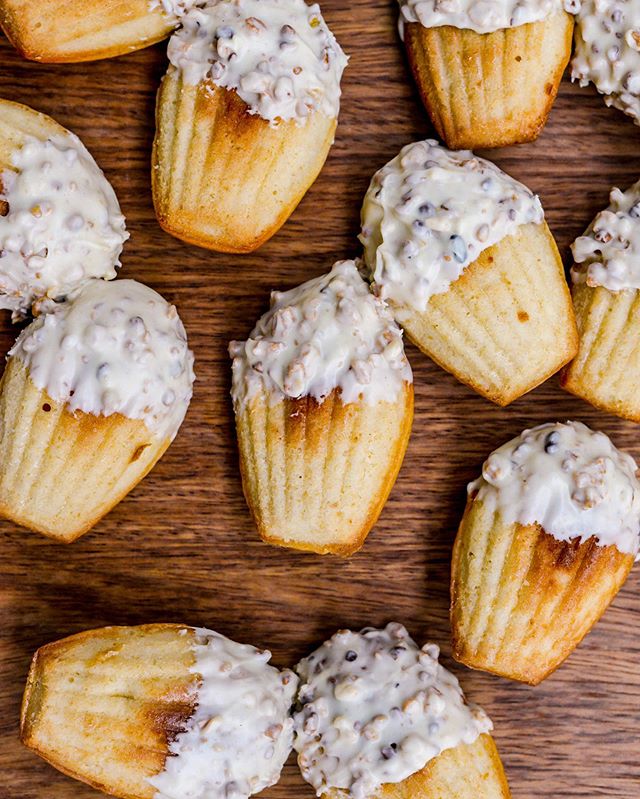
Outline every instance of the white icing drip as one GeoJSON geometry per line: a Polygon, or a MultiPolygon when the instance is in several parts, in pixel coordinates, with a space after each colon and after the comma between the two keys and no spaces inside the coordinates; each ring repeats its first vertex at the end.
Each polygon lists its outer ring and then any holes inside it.
{"type": "Polygon", "coordinates": [[[167,16],[176,18],[176,21],[186,13],[191,8],[202,0],[149,0],[149,9],[152,11],[161,10],[167,16]]]}
{"type": "Polygon", "coordinates": [[[75,135],[68,133],[54,136],[44,141],[31,137],[12,155],[11,162],[17,171],[6,170],[1,173],[2,189],[0,198],[9,204],[8,216],[0,216],[0,308],[12,309],[17,315],[26,313],[33,303],[44,298],[57,299],[84,285],[93,278],[113,279],[123,245],[129,236],[115,193],[91,155],[75,135]]]}
{"type": "MultiPolygon", "coordinates": [[[[402,36],[405,23],[419,23],[425,27],[451,26],[462,29],[468,29],[483,34],[543,20],[562,11],[565,6],[562,0],[400,0],[400,30],[402,36]]],[[[569,0],[571,10],[575,1],[569,0]]]]}
{"type": "Polygon", "coordinates": [[[432,295],[446,292],[481,252],[514,232],[519,225],[543,222],[544,215],[539,199],[524,186],[499,169],[496,165],[467,151],[451,152],[432,139],[405,146],[396,157],[374,175],[363,203],[361,241],[364,246],[366,264],[378,295],[398,306],[424,311],[432,295]]]}
{"type": "Polygon", "coordinates": [[[419,649],[401,624],[391,623],[381,630],[368,628],[359,633],[340,631],[311,655],[299,663],[296,669],[303,682],[299,694],[300,711],[295,714],[295,747],[303,777],[314,787],[318,796],[333,788],[347,790],[354,799],[370,798],[382,784],[400,782],[421,769],[444,750],[475,741],[479,735],[492,729],[491,722],[481,709],[466,705],[457,678],[438,663],[439,648],[431,643],[419,649]]]}
{"type": "Polygon", "coordinates": [[[268,664],[272,653],[232,641],[210,630],[196,628],[195,662],[190,671],[200,677],[195,710],[186,727],[170,745],[164,771],[148,780],[157,790],[156,799],[244,799],[276,783],[292,747],[293,727],[290,711],[298,682],[297,677],[289,670],[280,671],[268,664]]]}
{"type": "Polygon", "coordinates": [[[640,124],[640,0],[582,0],[576,19],[575,40],[575,52],[572,64],[571,78],[583,87],[591,81],[603,96],[607,105],[616,107],[632,118],[636,124],[640,124]]]}
{"type": "Polygon", "coordinates": [[[318,112],[332,118],[339,114],[340,80],[348,60],[322,18],[318,5],[307,6],[304,0],[209,0],[201,7],[191,8],[181,19],[182,26],[169,41],[168,53],[171,63],[182,72],[185,82],[194,85],[208,79],[218,86],[235,91],[253,112],[273,124],[292,119],[303,125],[310,114],[318,112]]]}
{"type": "Polygon", "coordinates": [[[132,280],[101,281],[93,280],[65,302],[53,306],[51,311],[40,316],[22,331],[9,354],[24,363],[34,384],[58,403],[64,403],[70,412],[80,411],[98,416],[118,413],[128,418],[141,419],[157,437],[173,439],[184,418],[192,395],[193,373],[193,356],[188,348],[185,330],[175,308],[149,287],[132,280]]]}
{"type": "Polygon", "coordinates": [[[615,545],[621,552],[635,555],[638,551],[640,530],[640,484],[636,476],[636,464],[632,457],[618,450],[604,433],[592,431],[581,422],[544,424],[524,432],[492,453],[483,466],[482,477],[468,485],[468,492],[493,510],[498,510],[507,524],[518,523],[525,525],[537,523],[549,534],[562,542],[578,538],[582,542],[594,536],[600,546],[615,545]]]}
{"type": "Polygon", "coordinates": [[[395,402],[404,382],[412,382],[412,373],[404,352],[402,333],[385,304],[370,293],[366,283],[359,274],[354,261],[343,261],[335,264],[329,273],[284,293],[272,292],[270,311],[261,318],[247,341],[230,343],[230,354],[233,358],[233,376],[232,395],[236,404],[242,405],[263,389],[273,401],[310,396],[320,402],[336,388],[340,389],[342,401],[346,404],[362,400],[371,404],[381,401],[395,402]]]}
{"type": "Polygon", "coordinates": [[[583,236],[577,238],[571,247],[575,264],[571,271],[571,276],[574,283],[587,283],[590,287],[602,286],[611,291],[618,291],[626,289],[640,289],[640,180],[624,192],[615,187],[610,194],[610,204],[608,208],[597,215],[583,236]]]}

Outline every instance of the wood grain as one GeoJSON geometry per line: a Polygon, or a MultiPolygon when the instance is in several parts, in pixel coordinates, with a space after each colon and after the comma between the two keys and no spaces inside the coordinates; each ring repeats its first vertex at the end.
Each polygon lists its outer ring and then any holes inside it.
{"type": "MultiPolygon", "coordinates": [[[[612,435],[616,443],[640,457],[639,428],[598,412],[560,390],[555,378],[503,411],[488,404],[409,347],[416,383],[416,413],[413,437],[397,485],[363,551],[347,561],[289,552],[259,543],[241,493],[229,395],[230,373],[225,347],[230,339],[246,336],[267,303],[269,288],[288,288],[327,269],[338,258],[356,255],[359,205],[372,173],[407,143],[432,132],[410,80],[396,31],[396,6],[389,0],[326,0],[325,16],[352,60],[345,75],[343,105],[335,146],[318,181],[277,237],[252,256],[219,255],[184,245],[163,233],[155,221],[148,187],[155,90],[166,66],[164,45],[112,61],[65,67],[28,64],[0,39],[0,96],[23,102],[51,115],[81,136],[116,188],[131,231],[121,275],[141,279],[177,303],[195,351],[198,380],[192,406],[178,438],[152,474],[92,532],[71,547],[60,546],[0,522],[0,797],[7,799],[90,799],[95,793],[59,774],[22,747],[17,738],[20,696],[33,649],[72,632],[103,625],[171,621],[210,626],[237,639],[271,647],[277,664],[291,664],[339,627],[403,621],[419,641],[430,638],[442,646],[445,664],[451,665],[447,612],[450,548],[464,504],[466,482],[474,477],[488,452],[526,426],[550,420],[579,419],[612,435]]],[[[640,792],[637,746],[640,696],[639,578],[636,570],[603,620],[561,670],[535,690],[454,666],[468,695],[491,714],[514,797],[610,797],[636,799],[640,792]]],[[[607,200],[610,185],[630,185],[640,174],[640,132],[621,113],[608,109],[593,91],[574,88],[565,78],[548,125],[538,142],[493,153],[493,160],[540,194],[562,253],[607,200]]],[[[281,783],[263,794],[269,799],[312,797],[291,760],[281,783]]],[[[0,328],[0,349],[6,352],[15,334],[5,315],[0,328]]]]}

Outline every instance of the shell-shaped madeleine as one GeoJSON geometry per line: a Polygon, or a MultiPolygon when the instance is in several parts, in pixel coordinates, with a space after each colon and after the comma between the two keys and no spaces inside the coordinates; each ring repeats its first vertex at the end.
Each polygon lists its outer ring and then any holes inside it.
{"type": "Polygon", "coordinates": [[[331,271],[286,292],[273,292],[270,310],[260,318],[247,341],[232,341],[229,350],[234,362],[232,388],[244,492],[262,538],[271,543],[314,552],[349,555],[359,548],[377,519],[395,481],[405,453],[413,417],[413,376],[404,352],[402,334],[385,303],[370,292],[354,261],[336,262],[331,271]]]}
{"type": "Polygon", "coordinates": [[[564,661],[603,614],[623,584],[634,563],[633,555],[620,552],[614,545],[599,546],[593,536],[581,543],[579,539],[560,541],[536,525],[507,524],[481,502],[471,499],[467,507],[455,543],[452,565],[451,590],[451,616],[454,657],[468,666],[534,685],[542,681],[564,661]]]}
{"type": "Polygon", "coordinates": [[[269,543],[325,554],[349,555],[359,549],[378,518],[398,475],[409,439],[413,415],[413,385],[405,383],[398,401],[390,402],[344,404],[337,389],[319,403],[311,397],[288,399],[273,405],[263,392],[235,413],[244,492],[261,537],[269,543]]]}
{"type": "Polygon", "coordinates": [[[193,379],[193,356],[188,347],[185,330],[174,306],[145,285],[129,280],[91,280],[64,302],[54,303],[22,331],[9,354],[9,360],[0,384],[0,515],[63,541],[75,540],[115,505],[149,471],[177,434],[190,403],[193,379]]]}
{"type": "Polygon", "coordinates": [[[16,523],[63,542],[71,542],[86,532],[117,504],[152,468],[168,447],[171,440],[153,435],[143,421],[116,414],[106,417],[79,412],[70,413],[63,403],[55,402],[45,390],[38,388],[31,379],[27,368],[16,358],[9,358],[0,385],[0,515],[16,523]]]}
{"type": "Polygon", "coordinates": [[[123,799],[145,799],[189,796],[193,799],[232,795],[246,798],[277,782],[292,745],[293,727],[290,711],[298,680],[291,670],[281,671],[269,664],[271,653],[229,639],[211,630],[174,624],[154,624],[135,627],[110,627],[81,633],[40,648],[33,658],[23,702],[20,732],[24,743],[61,771],[123,799]]]}
{"type": "Polygon", "coordinates": [[[562,11],[543,20],[483,34],[450,26],[426,27],[417,22],[407,23],[405,31],[405,41],[411,68],[425,106],[440,137],[453,149],[497,147],[534,140],[543,128],[557,92],[562,75],[570,57],[574,17],[562,11]]]}
{"type": "Polygon", "coordinates": [[[419,648],[401,624],[391,622],[381,629],[366,627],[359,633],[342,629],[295,667],[302,681],[298,696],[298,710],[294,715],[294,746],[303,778],[315,789],[317,795],[334,799],[368,799],[377,796],[399,799],[413,797],[470,799],[476,795],[488,799],[506,799],[510,794],[497,750],[489,733],[493,724],[480,707],[468,704],[456,677],[438,663],[439,647],[428,642],[419,648]]]}
{"type": "Polygon", "coordinates": [[[636,288],[613,292],[601,286],[591,287],[583,283],[573,285],[572,294],[580,340],[579,348],[576,356],[563,372],[561,382],[565,389],[605,411],[636,422],[640,422],[640,343],[637,333],[640,328],[640,293],[636,288]]]}
{"type": "Polygon", "coordinates": [[[126,799],[151,799],[157,791],[147,780],[163,770],[169,745],[181,731],[194,710],[197,678],[190,670],[195,660],[192,646],[194,630],[179,625],[157,624],[131,628],[113,627],[81,633],[43,647],[34,656],[23,701],[20,734],[24,743],[59,770],[96,788],[126,799]]]}
{"type": "Polygon", "coordinates": [[[555,373],[575,355],[578,344],[574,315],[561,261],[553,236],[544,222],[519,226],[515,232],[484,251],[445,292],[431,297],[425,311],[402,309],[401,323],[408,337],[438,364],[479,393],[502,407],[531,390],[555,373]]]}
{"type": "Polygon", "coordinates": [[[180,71],[171,66],[158,93],[152,176],[154,203],[158,220],[166,231],[183,240],[202,247],[225,252],[249,252],[259,247],[284,224],[320,172],[333,142],[337,121],[320,113],[313,113],[303,126],[293,120],[273,126],[259,116],[250,113],[247,105],[236,93],[207,82],[195,86],[186,83],[180,71]]]}
{"type": "Polygon", "coordinates": [[[90,61],[117,56],[148,46],[165,38],[175,26],[176,20],[162,13],[160,5],[152,11],[153,0],[72,0],[62,3],[57,0],[0,0],[0,24],[10,41],[23,56],[32,60],[53,63],[90,61]]]}
{"type": "MultiPolygon", "coordinates": [[[[494,739],[487,733],[481,735],[471,744],[462,744],[444,751],[428,763],[424,768],[398,783],[386,783],[376,792],[376,796],[385,799],[474,799],[510,799],[511,795],[501,760],[494,739]]],[[[323,795],[329,799],[346,799],[350,794],[335,789],[323,795]]]]}
{"type": "Polygon", "coordinates": [[[575,263],[570,271],[573,283],[572,294],[580,339],[579,351],[562,376],[563,387],[603,410],[634,421],[640,421],[640,348],[637,334],[640,327],[640,180],[625,191],[615,188],[611,189],[609,206],[597,214],[583,235],[571,244],[575,263]]]}

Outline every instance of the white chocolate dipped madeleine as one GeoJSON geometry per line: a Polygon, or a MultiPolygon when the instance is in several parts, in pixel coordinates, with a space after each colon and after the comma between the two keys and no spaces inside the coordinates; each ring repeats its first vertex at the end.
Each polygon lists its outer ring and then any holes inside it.
{"type": "Polygon", "coordinates": [[[47,300],[59,300],[97,278],[109,280],[115,277],[123,245],[129,237],[115,192],[90,154],[78,138],[48,117],[20,104],[0,99],[0,205],[5,205],[0,219],[0,308],[11,309],[15,319],[38,311],[47,300]]]}
{"type": "Polygon", "coordinates": [[[606,105],[615,107],[633,119],[635,124],[640,124],[640,2],[636,0],[576,0],[577,6],[574,55],[571,64],[571,79],[583,87],[592,82],[598,92],[603,95],[606,105]]]}
{"type": "Polygon", "coordinates": [[[57,304],[23,330],[9,354],[0,389],[0,516],[62,541],[71,541],[86,532],[143,478],[166,450],[178,431],[190,402],[193,379],[193,357],[188,348],[185,331],[175,308],[153,290],[132,280],[93,281],[63,303],[57,304]]]}
{"type": "Polygon", "coordinates": [[[640,180],[624,192],[614,187],[610,195],[610,205],[596,216],[584,234],[573,243],[572,293],[580,340],[578,353],[564,371],[561,383],[566,389],[604,410],[634,421],[640,421],[640,349],[637,345],[637,334],[640,329],[640,304],[638,300],[640,285],[640,180]]]}
{"type": "Polygon", "coordinates": [[[466,665],[535,685],[559,667],[608,607],[627,577],[637,555],[640,531],[640,487],[633,458],[617,449],[605,434],[594,432],[581,423],[571,422],[539,425],[495,450],[483,466],[482,477],[468,486],[469,498],[454,546],[451,585],[451,615],[454,656],[466,665]]]}
{"type": "Polygon", "coordinates": [[[270,652],[235,642],[210,630],[174,624],[153,624],[134,627],[110,627],[84,632],[42,647],[34,656],[23,701],[21,724],[22,742],[62,772],[122,799],[244,799],[277,782],[292,747],[293,725],[290,712],[298,681],[290,670],[280,671],[269,664],[270,652]]]}
{"type": "Polygon", "coordinates": [[[248,340],[229,345],[234,367],[232,390],[245,496],[262,538],[267,542],[315,552],[349,555],[360,547],[378,517],[396,479],[407,445],[413,417],[413,387],[411,370],[404,353],[401,332],[383,301],[371,295],[353,260],[336,263],[330,272],[289,291],[272,294],[270,310],[260,319],[248,340]]]}
{"type": "Polygon", "coordinates": [[[180,14],[196,0],[64,0],[0,0],[0,25],[7,37],[24,58],[47,63],[86,62],[118,56],[149,46],[166,38],[176,26],[180,14]]]}
{"type": "Polygon", "coordinates": [[[467,704],[456,678],[438,663],[439,648],[432,643],[419,648],[401,624],[391,623],[382,629],[366,628],[359,633],[341,630],[295,667],[301,679],[295,723],[294,746],[303,778],[312,785],[318,796],[363,799],[371,797],[436,799],[445,796],[457,799],[507,799],[510,794],[495,744],[489,734],[493,724],[480,708],[467,704]]]}
{"type": "Polygon", "coordinates": [[[440,137],[451,149],[499,147],[534,140],[544,127],[570,56],[574,23],[570,11],[576,0],[467,0],[400,0],[400,30],[407,52],[410,66],[424,104],[440,137]]]}
{"type": "Polygon", "coordinates": [[[361,240],[364,246],[364,259],[376,293],[387,301],[411,340],[442,367],[492,401],[504,406],[538,385],[567,363],[577,350],[577,336],[571,302],[556,244],[547,226],[539,199],[531,191],[489,162],[468,151],[451,152],[431,139],[406,146],[401,153],[375,174],[363,202],[361,240]]]}
{"type": "Polygon", "coordinates": [[[322,17],[318,5],[308,5],[302,0],[207,0],[184,14],[181,26],[168,43],[170,66],[159,91],[152,171],[154,201],[159,223],[170,233],[195,245],[228,252],[249,252],[260,246],[282,226],[321,171],[333,140],[339,111],[340,81],[347,59],[322,17]]]}

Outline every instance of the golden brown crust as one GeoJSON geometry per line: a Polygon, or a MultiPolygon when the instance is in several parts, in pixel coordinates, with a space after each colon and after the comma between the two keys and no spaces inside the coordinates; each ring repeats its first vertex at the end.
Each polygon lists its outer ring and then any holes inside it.
{"type": "Polygon", "coordinates": [[[318,113],[312,115],[304,126],[298,126],[293,120],[272,128],[267,121],[252,113],[235,92],[207,83],[195,87],[183,83],[179,71],[171,66],[159,89],[156,113],[156,133],[153,149],[152,187],[157,219],[167,232],[189,243],[223,252],[246,253],[256,249],[277,232],[294,210],[321,170],[333,141],[337,122],[318,113]]]}
{"type": "Polygon", "coordinates": [[[24,365],[16,358],[10,358],[0,383],[0,516],[44,535],[65,543],[72,542],[85,533],[124,498],[148,473],[169,446],[170,440],[155,437],[142,421],[115,414],[103,418],[80,412],[72,414],[33,384],[24,365]]]}
{"type": "Polygon", "coordinates": [[[156,791],[146,780],[164,768],[169,743],[182,729],[195,708],[197,677],[189,672],[194,659],[190,647],[193,634],[192,628],[173,624],[150,624],[137,627],[109,627],[77,634],[40,648],[33,657],[22,703],[20,732],[22,742],[58,770],[95,788],[123,799],[152,799],[156,791]],[[139,671],[139,664],[145,659],[154,676],[151,680],[139,671]]]}
{"type": "Polygon", "coordinates": [[[534,685],[538,684],[558,667],[571,653],[602,615],[623,584],[634,562],[633,555],[621,553],[615,546],[598,546],[595,538],[562,542],[547,533],[538,525],[506,525],[497,513],[492,513],[479,501],[469,499],[453,549],[451,583],[451,620],[454,658],[468,666],[534,685]]]}
{"type": "Polygon", "coordinates": [[[572,359],[578,349],[578,337],[571,299],[557,245],[545,222],[540,225],[528,223],[483,252],[444,293],[431,297],[425,311],[420,313],[408,308],[396,309],[397,316],[410,340],[439,365],[483,396],[500,406],[505,406],[542,383],[572,359]]]}
{"type": "Polygon", "coordinates": [[[413,385],[405,382],[401,399],[396,403],[380,403],[372,407],[359,402],[343,405],[336,389],[319,405],[313,398],[287,399],[271,407],[264,394],[236,415],[242,482],[246,500],[262,539],[271,544],[319,554],[350,555],[360,549],[379,516],[398,475],[409,440],[413,417],[413,385]]]}
{"type": "Polygon", "coordinates": [[[447,26],[427,28],[417,23],[406,24],[405,41],[410,65],[424,104],[440,137],[453,149],[493,148],[531,141],[536,138],[544,126],[570,56],[574,21],[572,15],[562,12],[544,20],[486,34],[447,26]]]}
{"type": "Polygon", "coordinates": [[[572,294],[578,327],[580,343],[576,357],[561,374],[561,384],[563,388],[600,409],[631,421],[640,422],[640,329],[640,293],[634,289],[612,292],[603,287],[591,287],[585,284],[574,284],[572,294]]]}
{"type": "MultiPolygon", "coordinates": [[[[510,799],[510,792],[502,764],[493,738],[488,734],[482,734],[471,744],[460,744],[456,747],[445,750],[422,769],[399,783],[384,784],[375,795],[380,799],[510,799]]],[[[349,795],[346,791],[333,790],[322,795],[327,799],[348,799],[349,795]]]]}
{"type": "Polygon", "coordinates": [[[165,38],[176,26],[158,10],[150,12],[148,0],[69,0],[65,3],[58,0],[0,0],[0,25],[13,46],[27,59],[48,63],[82,62],[114,57],[151,45],[165,38]]]}

